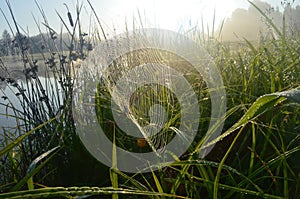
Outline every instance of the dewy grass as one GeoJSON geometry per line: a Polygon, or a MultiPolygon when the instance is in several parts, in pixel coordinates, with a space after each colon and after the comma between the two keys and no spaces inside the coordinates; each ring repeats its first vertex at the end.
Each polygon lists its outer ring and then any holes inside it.
{"type": "MultiPolygon", "coordinates": [[[[1,75],[1,81],[5,81],[8,87],[16,97],[17,104],[5,105],[7,110],[13,110],[15,114],[14,118],[20,118],[17,128],[21,138],[26,134],[25,138],[19,146],[16,152],[18,156],[20,175],[24,174],[28,165],[38,155],[58,145],[66,145],[76,147],[76,141],[72,118],[71,101],[74,70],[73,63],[79,59],[83,59],[83,53],[87,52],[85,44],[81,43],[78,44],[74,32],[69,36],[70,40],[69,53],[60,48],[62,41],[57,45],[58,35],[50,26],[47,22],[47,19],[42,8],[36,3],[41,14],[44,20],[43,25],[47,30],[47,34],[42,34],[40,25],[35,21],[40,31],[42,38],[42,43],[37,47],[41,50],[39,55],[30,53],[30,38],[20,33],[22,29],[17,23],[10,3],[7,0],[7,4],[14,22],[15,31],[11,30],[16,39],[15,42],[16,50],[21,56],[20,60],[23,66],[23,82],[16,79],[2,62],[1,67],[6,73],[1,75]],[[35,129],[48,120],[52,120],[38,129],[35,129]]],[[[4,175],[1,180],[9,182],[12,180],[9,176],[4,175]]],[[[9,96],[4,93],[3,101],[10,101],[9,96]]],[[[46,169],[41,172],[39,178],[43,175],[48,175],[46,169]]],[[[3,169],[9,169],[9,165],[5,161],[3,169]]],[[[62,153],[68,153],[69,148],[65,148],[62,153]]],[[[70,161],[62,157],[60,161],[70,161]]],[[[13,145],[9,144],[4,149],[13,145]]],[[[22,175],[13,180],[18,180],[22,175]]],[[[80,35],[81,40],[84,36],[80,35]]],[[[77,14],[80,14],[79,9],[77,14]]],[[[76,23],[79,23],[77,18],[76,23]]],[[[37,45],[33,42],[32,45],[37,45]]]]}
{"type": "MultiPolygon", "coordinates": [[[[136,138],[125,135],[116,125],[111,114],[110,105],[112,82],[117,80],[108,75],[104,82],[99,82],[96,95],[97,118],[107,135],[116,145],[111,149],[113,154],[113,168],[109,169],[96,161],[85,150],[75,132],[71,107],[75,64],[86,57],[93,46],[89,41],[99,42],[108,39],[90,0],[88,4],[98,23],[95,38],[89,38],[83,34],[80,18],[83,4],[77,4],[74,17],[71,9],[66,12],[69,21],[63,21],[64,15],[57,13],[63,25],[63,29],[60,34],[49,25],[44,12],[37,2],[38,9],[43,18],[42,26],[34,19],[41,34],[44,27],[48,32],[42,35],[43,47],[40,54],[31,54],[27,41],[29,37],[22,34],[22,29],[18,24],[8,0],[6,1],[14,23],[9,25],[18,45],[15,49],[19,51],[24,74],[22,82],[18,81],[7,69],[9,65],[1,60],[0,64],[5,74],[1,73],[1,79],[17,97],[20,110],[7,93],[1,93],[4,102],[0,104],[6,111],[2,115],[13,118],[19,122],[17,128],[4,128],[5,139],[0,152],[1,159],[0,198],[37,198],[41,197],[108,196],[115,198],[129,197],[134,198],[144,197],[151,198],[259,198],[300,198],[299,168],[300,148],[300,107],[299,103],[300,69],[299,35],[287,35],[287,25],[283,18],[283,29],[278,28],[260,8],[251,3],[261,14],[273,29],[278,39],[261,37],[260,41],[255,43],[245,38],[243,43],[226,43],[213,38],[214,33],[207,30],[208,34],[191,31],[186,34],[204,46],[211,55],[222,74],[228,98],[228,110],[223,119],[225,120],[224,133],[206,145],[217,144],[204,160],[197,157],[197,151],[203,144],[202,136],[206,133],[209,121],[210,99],[208,87],[187,64],[186,78],[190,81],[199,97],[201,115],[199,133],[188,151],[181,157],[174,157],[175,162],[165,167],[158,165],[161,169],[147,173],[128,174],[118,170],[116,150],[116,146],[140,153],[152,151],[150,146],[161,149],[173,137],[180,119],[179,106],[174,96],[166,88],[150,85],[146,88],[142,88],[132,96],[132,116],[144,116],[138,121],[145,125],[149,123],[148,106],[155,105],[154,98],[165,108],[170,117],[165,131],[171,135],[153,143],[143,140],[143,144],[139,144],[136,138]],[[27,173],[29,165],[34,165],[33,173],[27,173]],[[67,40],[63,39],[63,31],[67,31],[67,40]],[[46,78],[40,77],[41,67],[46,78]],[[37,161],[46,154],[47,158],[43,161],[37,161]],[[61,148],[56,151],[58,144],[61,148]]],[[[155,55],[158,60],[168,59],[173,60],[173,67],[180,70],[178,57],[162,52],[143,51],[129,54],[116,61],[126,66],[129,62],[135,66],[155,55]],[[147,56],[137,59],[144,52],[147,56]]],[[[108,73],[113,73],[117,77],[130,68],[112,68],[108,73]]],[[[203,31],[205,25],[202,20],[203,31]]]]}

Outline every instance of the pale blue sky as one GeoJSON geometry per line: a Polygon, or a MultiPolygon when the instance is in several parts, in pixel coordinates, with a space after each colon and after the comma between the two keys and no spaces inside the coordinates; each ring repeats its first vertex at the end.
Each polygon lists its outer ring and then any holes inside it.
{"type": "MultiPolygon", "coordinates": [[[[91,0],[92,5],[93,5],[107,32],[112,31],[114,26],[117,30],[117,32],[123,32],[126,18],[130,25],[133,17],[138,18],[138,9],[143,19],[143,23],[150,27],[156,27],[170,29],[177,31],[182,26],[188,28],[193,26],[203,19],[205,23],[211,25],[214,9],[216,10],[216,24],[218,25],[222,19],[229,17],[232,11],[237,8],[247,8],[250,4],[245,0],[173,0],[91,0]]],[[[10,0],[15,16],[18,22],[26,31],[29,30],[30,35],[38,34],[38,30],[33,19],[33,14],[41,23],[42,17],[38,10],[34,0],[10,0]]],[[[37,1],[43,9],[47,17],[49,23],[56,31],[60,31],[61,23],[55,11],[56,10],[60,13],[65,20],[67,20],[67,11],[63,3],[67,3],[74,19],[77,0],[38,0],[37,1]]],[[[85,6],[84,7],[82,16],[83,26],[87,29],[89,25],[91,10],[86,1],[83,1],[85,6]]],[[[0,0],[0,7],[11,22],[11,18],[6,5],[5,0],[0,0]]],[[[8,26],[1,13],[0,22],[0,35],[8,26]]],[[[280,0],[263,0],[275,6],[280,6],[280,0]]],[[[300,4],[300,0],[296,0],[295,4],[300,4]]],[[[82,0],[78,0],[80,4],[82,0]]]]}

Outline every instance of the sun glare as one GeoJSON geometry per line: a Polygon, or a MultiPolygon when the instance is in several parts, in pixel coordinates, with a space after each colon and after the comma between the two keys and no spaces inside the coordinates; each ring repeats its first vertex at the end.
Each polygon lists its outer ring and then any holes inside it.
{"type": "MultiPolygon", "coordinates": [[[[117,20],[122,22],[122,17],[132,17],[138,10],[140,13],[142,18],[145,18],[148,26],[155,27],[171,29],[177,31],[181,28],[191,28],[197,25],[203,21],[206,26],[212,27],[212,25],[218,26],[222,20],[230,16],[232,12],[237,6],[236,0],[231,0],[227,1],[221,0],[212,0],[208,1],[200,0],[184,0],[186,1],[178,0],[150,0],[145,1],[141,0],[132,0],[128,1],[123,1],[122,3],[118,3],[115,8],[114,11],[120,19],[117,20]],[[214,13],[215,15],[215,21],[214,18],[214,13]]],[[[135,18],[137,15],[135,14],[135,18]]]]}

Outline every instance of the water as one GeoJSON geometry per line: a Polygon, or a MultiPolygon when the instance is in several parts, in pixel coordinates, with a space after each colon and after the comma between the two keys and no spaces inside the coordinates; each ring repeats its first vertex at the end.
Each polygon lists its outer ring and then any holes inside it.
{"type": "MultiPolygon", "coordinates": [[[[24,98],[20,95],[18,95],[19,91],[15,87],[11,86],[4,81],[1,81],[0,84],[0,141],[3,141],[3,137],[4,131],[9,132],[13,134],[18,124],[22,124],[22,120],[18,120],[14,117],[15,113],[12,108],[8,108],[13,106],[15,110],[19,110],[23,112],[23,107],[21,106],[21,102],[24,98]]],[[[39,79],[43,87],[46,91],[46,94],[49,98],[50,103],[52,103],[54,107],[58,108],[63,102],[62,98],[63,96],[62,91],[59,85],[56,89],[54,84],[56,80],[52,77],[48,78],[39,76],[39,79]]],[[[22,87],[26,89],[25,93],[27,96],[30,95],[32,85],[34,89],[36,86],[36,82],[34,79],[30,84],[26,84],[25,80],[19,79],[17,83],[24,86],[22,87]]],[[[25,107],[29,105],[25,103],[25,107]]],[[[14,136],[19,136],[18,134],[14,136]]]]}
{"type": "MultiPolygon", "coordinates": [[[[14,127],[16,126],[16,119],[8,115],[14,115],[14,113],[12,109],[7,107],[13,105],[15,108],[21,110],[21,105],[19,102],[19,100],[15,94],[17,92],[16,89],[16,88],[7,86],[5,82],[1,82],[0,87],[0,96],[1,94],[0,103],[0,129],[0,136],[4,135],[3,134],[3,128],[14,127]],[[7,96],[7,100],[6,98],[7,96]]],[[[1,140],[1,136],[0,138],[1,140]]]]}

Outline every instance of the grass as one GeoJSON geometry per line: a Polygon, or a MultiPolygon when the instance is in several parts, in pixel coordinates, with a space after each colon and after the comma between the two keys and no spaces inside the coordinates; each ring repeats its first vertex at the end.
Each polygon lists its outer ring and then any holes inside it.
{"type": "MultiPolygon", "coordinates": [[[[116,144],[111,150],[113,154],[113,166],[109,168],[101,164],[88,153],[76,134],[73,120],[72,97],[75,70],[73,63],[78,59],[84,60],[90,53],[84,40],[106,40],[107,38],[95,11],[88,0],[91,10],[98,23],[96,34],[87,38],[82,33],[80,15],[83,4],[78,4],[72,22],[62,21],[70,40],[69,51],[63,51],[54,41],[59,39],[59,34],[48,25],[42,8],[37,4],[39,10],[44,19],[43,25],[48,31],[44,39],[48,52],[33,56],[23,44],[18,47],[24,71],[24,84],[18,81],[8,72],[0,77],[16,94],[21,110],[11,100],[9,96],[2,93],[7,98],[1,106],[12,111],[10,117],[16,120],[18,125],[14,128],[3,129],[4,138],[0,152],[1,164],[0,198],[74,198],[82,196],[105,198],[268,198],[300,198],[300,192],[300,134],[300,98],[300,72],[299,35],[287,36],[286,28],[278,29],[264,12],[254,5],[277,35],[279,39],[267,39],[262,37],[257,44],[246,39],[240,45],[232,44],[209,38],[203,33],[189,32],[188,36],[203,45],[213,58],[222,75],[227,94],[227,111],[223,118],[225,122],[222,134],[204,146],[202,137],[208,129],[210,113],[210,99],[209,90],[201,77],[185,62],[177,56],[166,52],[156,51],[138,51],[120,58],[107,73],[106,79],[98,84],[95,100],[97,111],[98,121],[111,141],[116,144]],[[139,90],[131,98],[131,107],[133,118],[141,118],[137,121],[145,125],[152,121],[146,109],[154,103],[160,103],[167,111],[168,121],[162,132],[162,141],[154,137],[148,140],[139,140],[135,137],[126,135],[116,124],[112,116],[110,105],[112,83],[117,80],[121,73],[154,57],[159,63],[167,61],[174,68],[182,72],[193,87],[198,96],[201,114],[199,121],[199,131],[189,150],[181,157],[174,157],[176,161],[160,169],[146,173],[138,172],[131,174],[118,170],[116,151],[116,145],[125,149],[139,153],[160,149],[175,135],[179,122],[180,114],[178,101],[167,88],[150,85],[139,90]],[[216,144],[212,151],[203,159],[198,158],[197,154],[199,147],[207,147],[216,144]],[[54,79],[42,82],[36,68],[45,67],[44,76],[54,79]]],[[[12,8],[7,0],[14,23],[10,30],[16,35],[22,31],[14,16],[12,8]]],[[[1,66],[5,72],[6,65],[1,61],[1,66]]],[[[22,37],[18,42],[22,44],[22,37]]]]}

